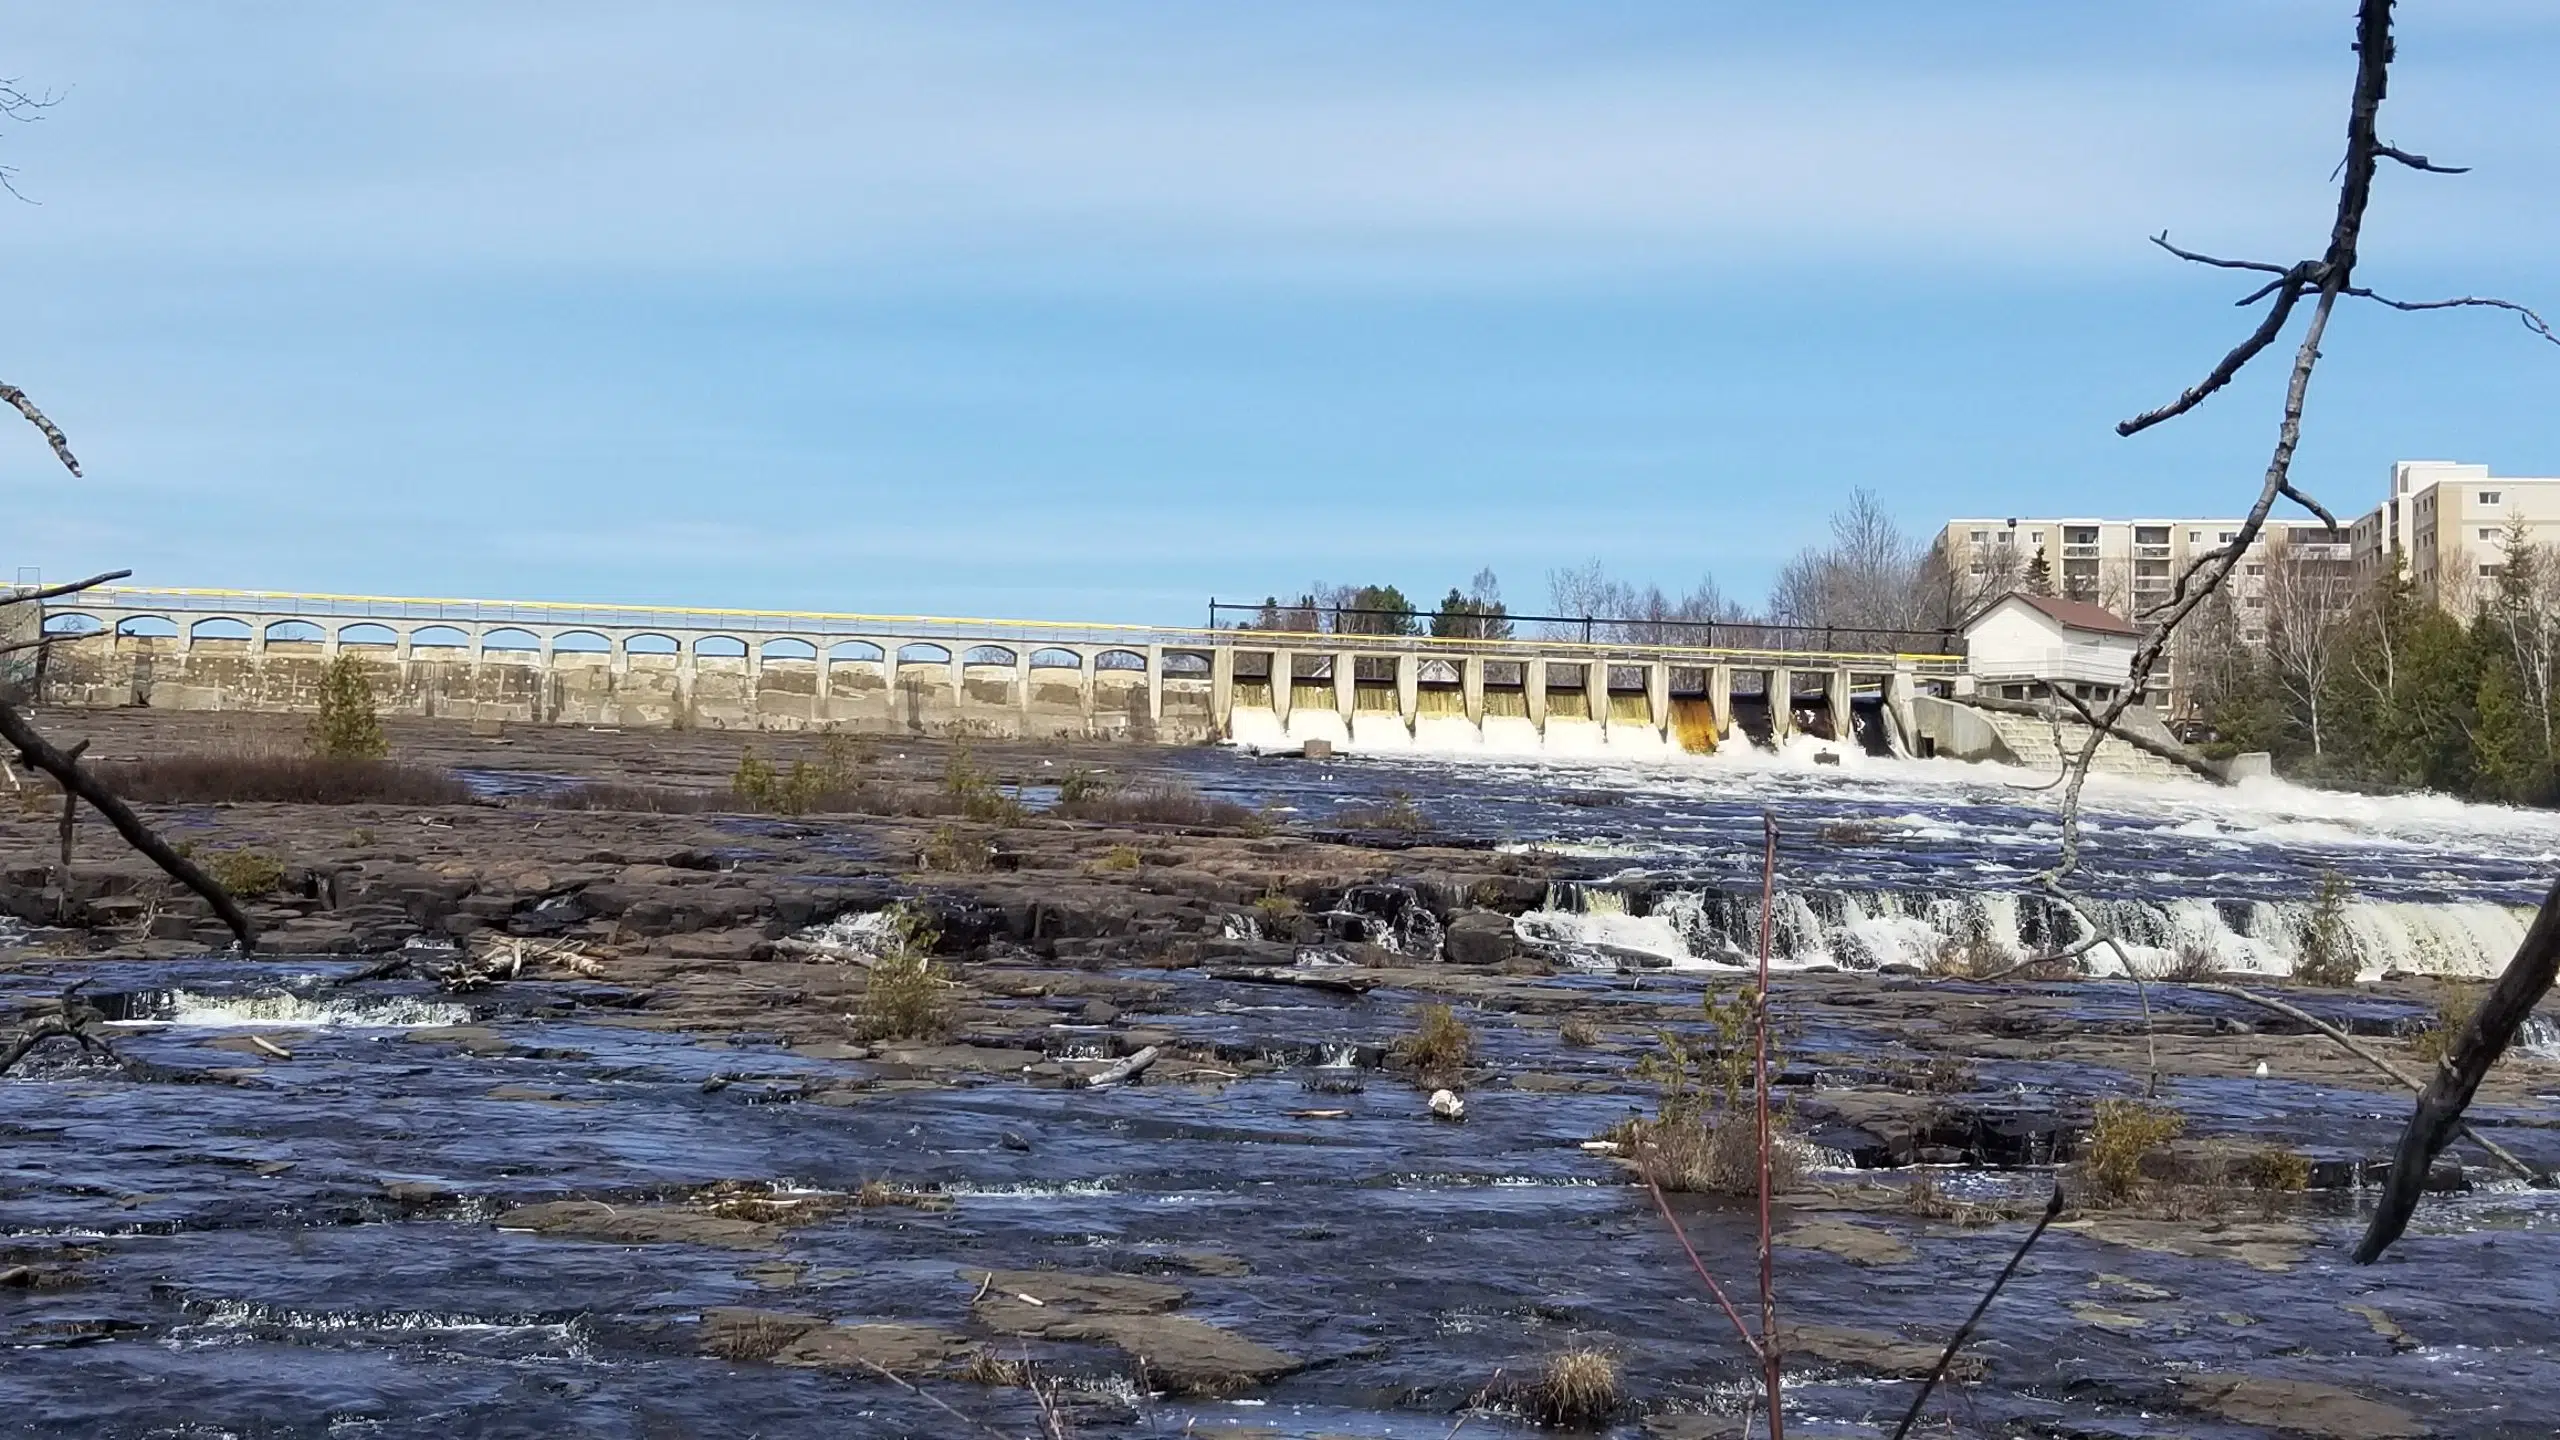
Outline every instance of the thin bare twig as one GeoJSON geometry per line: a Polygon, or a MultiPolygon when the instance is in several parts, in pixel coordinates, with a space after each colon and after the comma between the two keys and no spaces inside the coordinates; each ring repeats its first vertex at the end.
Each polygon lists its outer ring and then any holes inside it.
{"type": "MultiPolygon", "coordinates": [[[[2427,1086],[2381,1054],[2366,1047],[2349,1034],[2286,1002],[2226,983],[2208,982],[2183,982],[2187,988],[2229,996],[2289,1017],[2310,1027],[2356,1057],[2411,1090],[2423,1092],[2427,1086]]],[[[2455,1132],[2470,1139],[2519,1178],[2537,1184],[2543,1177],[2509,1151],[2463,1124],[2456,1123],[2455,1132]]]]}
{"type": "Polygon", "coordinates": [[[2064,1207],[2064,1194],[2057,1184],[2041,1216],[1965,1321],[1950,1339],[1893,1435],[1893,1440],[1903,1440],[1919,1417],[1929,1397],[1990,1306],[2064,1207]]]}

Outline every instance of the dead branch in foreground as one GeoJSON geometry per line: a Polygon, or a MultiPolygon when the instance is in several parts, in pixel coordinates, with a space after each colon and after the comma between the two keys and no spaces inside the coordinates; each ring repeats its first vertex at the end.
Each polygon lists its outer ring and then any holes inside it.
{"type": "Polygon", "coordinates": [[[0,1052],[0,1075],[4,1075],[47,1039],[64,1038],[74,1040],[86,1051],[113,1061],[118,1059],[107,1040],[91,1032],[91,1027],[104,1019],[102,1012],[76,997],[81,984],[75,983],[63,992],[53,1013],[40,1016],[0,1052]]]}
{"type": "MultiPolygon", "coordinates": [[[[125,841],[170,876],[206,900],[234,934],[243,953],[255,948],[257,927],[222,886],[157,836],[114,791],[79,766],[78,757],[86,742],[67,753],[49,744],[7,693],[0,693],[0,739],[27,764],[52,776],[64,791],[66,809],[63,828],[66,863],[74,800],[84,800],[107,819],[125,841]]],[[[82,473],[64,435],[20,389],[0,383],[0,400],[12,405],[44,434],[58,459],[75,477],[82,473]]],[[[125,569],[54,587],[0,594],[0,608],[78,593],[131,574],[125,569]]]]}
{"type": "Polygon", "coordinates": [[[2376,1261],[2405,1231],[2434,1158],[2464,1126],[2462,1116],[2491,1065],[2505,1052],[2529,1015],[2560,974],[2560,884],[2555,884],[2510,964],[2462,1030],[2431,1081],[2422,1092],[2395,1151],[2393,1163],[2374,1214],[2353,1258],[2362,1265],[2376,1261]]]}

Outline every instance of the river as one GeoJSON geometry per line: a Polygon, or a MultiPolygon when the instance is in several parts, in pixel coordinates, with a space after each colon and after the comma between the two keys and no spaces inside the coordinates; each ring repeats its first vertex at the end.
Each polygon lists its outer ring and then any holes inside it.
{"type": "MultiPolygon", "coordinates": [[[[1000,1270],[1134,1275],[1179,1290],[1179,1313],[1283,1350],[1305,1368],[1236,1396],[1180,1395],[1095,1346],[1002,1342],[1060,1375],[1078,1435],[1431,1437],[1535,1435],[1503,1386],[1562,1345],[1613,1353],[1635,1400],[1605,1433],[1619,1439],[1728,1433],[1749,1408],[1748,1367],[1643,1196],[1585,1142],[1650,1098],[1626,1073],[1654,1025],[1693,1029],[1699,990],[1729,975],[1751,923],[1762,813],[1782,828],[1792,1079],[1809,1107],[1868,1083],[1860,1068],[1936,1021],[1887,1022],[1878,1002],[1967,1013],[1962,1033],[2052,1039],[2052,1059],[1986,1041],[1948,1103],[2043,1117],[2137,1082],[2073,1036],[2127,1036],[2138,1022],[2127,986],[1968,987],[1903,974],[1968,926],[2022,948],[2058,922],[2019,900],[2055,846],[2053,799],[2001,770],[1894,760],[1819,767],[1766,756],[1640,767],[1407,757],[1311,762],[1202,750],[1161,757],[1202,789],[1329,830],[1403,794],[1446,836],[1558,854],[1571,874],[1520,925],[1568,961],[1564,973],[1457,992],[1486,1061],[1462,1124],[1434,1123],[1411,1085],[1378,1069],[1417,991],[1350,996],[1224,985],[1188,969],[1112,975],[1157,989],[1146,1019],[1244,1075],[1084,1092],[828,1055],[741,1030],[708,1037],[643,1024],[614,979],[526,981],[455,997],[408,979],[336,987],[355,959],[75,961],[22,952],[0,979],[0,997],[28,1002],[80,977],[116,1018],[123,1069],[54,1046],[0,1085],[0,1274],[0,1425],[41,1435],[1030,1435],[1042,1424],[1026,1392],[938,1381],[927,1388],[967,1420],[864,1373],[705,1356],[704,1318],[726,1306],[967,1331],[1000,1270]],[[847,1197],[879,1179],[931,1193],[931,1206],[812,1206],[815,1222],[723,1236],[614,1242],[505,1221],[549,1200],[699,1210],[720,1181],[779,1197],[847,1197]],[[1567,1045],[1555,1024],[1568,1011],[1607,1018],[1603,1044],[1567,1045]]],[[[1977,1347],[1990,1373],[1951,1388],[1927,1433],[2254,1437],[2245,1404],[2197,1399],[2230,1374],[2352,1390],[2446,1435],[2543,1436],[2560,1378],[2560,1206],[2475,1170],[2467,1192],[2433,1198],[2389,1265],[2347,1264],[2364,1197],[2350,1185],[2183,1228],[2226,1235],[2199,1250],[2102,1227],[2056,1231],[1994,1312],[1977,1347]]],[[[2238,969],[2279,970],[2321,874],[2339,874],[2368,972],[2486,973],[2550,874],[2560,818],[2435,800],[2341,798],[2271,782],[2232,791],[2100,781],[2090,790],[2085,886],[2151,952],[2207,942],[2238,969]]],[[[2004,1261],[2021,1227],[1948,1224],[1871,1202],[1881,1176],[1819,1126],[1816,1179],[1836,1197],[1781,1216],[1888,1235],[1900,1258],[1782,1249],[1780,1288],[1791,1321],[1935,1343],[2004,1261]]],[[[2404,1102],[2312,1069],[2264,1080],[2175,1072],[2164,1095],[2199,1130],[2280,1139],[2349,1176],[2395,1133],[2404,1102]]],[[[1798,1434],[1885,1434],[1909,1387],[1814,1343],[1791,1366],[1790,1429],[1798,1434]]],[[[2032,1157],[1932,1171],[1947,1194],[2034,1201],[2052,1174],[2032,1157]]],[[[1729,1279],[1749,1272],[1749,1226],[1738,1209],[1681,1201],[1702,1256],[1729,1279]]],[[[2369,1034],[2425,1013],[2405,995],[2330,993],[2304,1002],[2369,1034]]],[[[2560,1165],[2545,1106],[2488,1108],[2483,1127],[2540,1165],[2560,1165]]],[[[2248,1026],[2245,1007],[2162,994],[2173,1037],[2248,1026]]],[[[1051,1025],[1050,1054],[1079,1054],[1106,1037],[1070,1015],[1051,1025]]],[[[2528,1056],[2529,1075],[2560,1091],[2560,1065],[2528,1056]]],[[[2352,1414],[2328,1434],[2392,1433],[2352,1414]]]]}

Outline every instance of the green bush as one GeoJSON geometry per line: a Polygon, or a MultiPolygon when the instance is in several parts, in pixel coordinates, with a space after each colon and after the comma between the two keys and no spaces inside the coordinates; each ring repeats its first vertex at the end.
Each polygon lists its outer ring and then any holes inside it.
{"type": "Polygon", "coordinates": [[[890,929],[870,967],[858,1018],[861,1034],[870,1039],[934,1039],[948,1032],[950,1021],[943,976],[931,957],[938,935],[929,920],[901,905],[890,909],[890,929]]]}
{"type": "Polygon", "coordinates": [[[324,758],[344,760],[379,760],[388,754],[388,746],[378,717],[374,693],[364,664],[353,652],[341,651],[327,666],[322,678],[317,710],[306,736],[311,753],[324,758]]]}
{"type": "Polygon", "coordinates": [[[2184,1132],[2184,1117],[2174,1111],[2132,1100],[2103,1100],[2098,1103],[2083,1158],[2083,1203],[2103,1205],[2122,1204],[2141,1193],[2144,1158],[2176,1141],[2184,1132]]]}
{"type": "MultiPolygon", "coordinates": [[[[1760,1004],[1755,992],[1740,989],[1725,997],[1710,989],[1701,1000],[1707,1032],[1694,1041],[1668,1030],[1657,1031],[1657,1051],[1639,1061],[1635,1073],[1658,1087],[1657,1114],[1621,1123],[1612,1134],[1645,1176],[1665,1190],[1725,1194],[1756,1193],[1760,1174],[1758,1095],[1760,1004]]],[[[1804,1177],[1805,1146],[1794,1133],[1791,1111],[1779,1106],[1769,1115],[1769,1172],[1773,1192],[1792,1188],[1804,1177]]],[[[1783,1058],[1773,1035],[1767,1066],[1772,1077],[1783,1068],[1783,1058]]]]}
{"type": "Polygon", "coordinates": [[[1472,1031],[1447,1004],[1426,1002],[1415,1009],[1416,1031],[1397,1044],[1397,1054],[1414,1069],[1417,1083],[1427,1088],[1458,1088],[1464,1084],[1464,1072],[1475,1056],[1475,1038],[1472,1031]]]}
{"type": "Polygon", "coordinates": [[[2336,988],[2353,987],[2359,976],[2359,964],[2345,916],[2349,896],[2345,878],[2334,869],[2322,873],[2311,911],[2304,924],[2293,972],[2295,979],[2306,984],[2336,988]]]}
{"type": "Polygon", "coordinates": [[[285,868],[277,857],[262,849],[245,848],[220,852],[209,857],[202,868],[235,898],[252,899],[267,896],[282,888],[285,877],[285,868]]]}

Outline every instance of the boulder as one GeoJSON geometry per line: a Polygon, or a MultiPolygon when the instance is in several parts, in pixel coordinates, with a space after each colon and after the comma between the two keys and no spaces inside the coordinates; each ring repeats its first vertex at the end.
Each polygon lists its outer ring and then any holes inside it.
{"type": "Polygon", "coordinates": [[[1518,954],[1520,947],[1511,917],[1489,910],[1468,910],[1460,914],[1448,927],[1444,943],[1444,951],[1448,962],[1461,965],[1490,966],[1499,965],[1518,954]]]}

